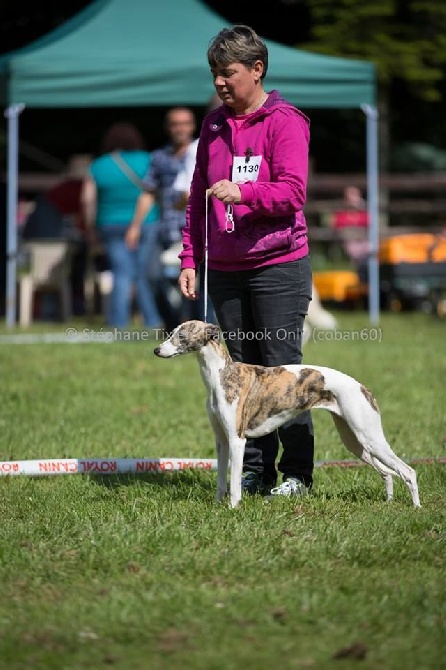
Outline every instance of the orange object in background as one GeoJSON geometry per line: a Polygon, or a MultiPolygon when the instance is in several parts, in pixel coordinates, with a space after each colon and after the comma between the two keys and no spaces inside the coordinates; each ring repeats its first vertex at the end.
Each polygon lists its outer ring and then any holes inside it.
{"type": "Polygon", "coordinates": [[[382,240],[379,247],[379,260],[380,264],[386,264],[394,265],[402,263],[419,263],[446,262],[446,236],[437,236],[431,233],[420,233],[418,234],[408,234],[398,235],[382,240]]]}
{"type": "MultiPolygon", "coordinates": [[[[396,235],[380,241],[378,257],[379,261],[380,299],[382,308],[398,311],[408,308],[432,312],[442,316],[446,313],[446,234],[419,233],[396,235]]],[[[313,280],[322,302],[349,303],[364,304],[368,297],[368,285],[362,282],[357,272],[350,270],[338,271],[314,271],[313,280]]]]}
{"type": "Polygon", "coordinates": [[[366,288],[360,281],[358,274],[354,271],[317,271],[313,273],[313,280],[319,295],[320,301],[333,301],[337,302],[356,301],[364,296],[366,288]]]}
{"type": "Polygon", "coordinates": [[[407,308],[417,309],[444,317],[446,301],[446,233],[435,235],[431,233],[419,233],[398,235],[382,240],[379,247],[379,268],[381,299],[384,308],[388,308],[394,311],[400,311],[407,308]]]}

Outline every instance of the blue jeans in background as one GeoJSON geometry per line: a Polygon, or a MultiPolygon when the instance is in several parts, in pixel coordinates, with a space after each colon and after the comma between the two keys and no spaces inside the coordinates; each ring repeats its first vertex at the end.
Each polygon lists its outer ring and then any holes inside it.
{"type": "Polygon", "coordinates": [[[131,316],[131,307],[132,287],[135,286],[137,305],[142,315],[145,326],[151,328],[159,327],[162,321],[157,309],[152,288],[148,276],[148,262],[152,246],[154,245],[157,231],[156,224],[142,225],[139,246],[133,250],[129,249],[125,241],[125,234],[129,225],[108,225],[100,228],[100,234],[113,276],[113,286],[108,317],[108,324],[115,327],[122,328],[129,324],[131,316]]]}

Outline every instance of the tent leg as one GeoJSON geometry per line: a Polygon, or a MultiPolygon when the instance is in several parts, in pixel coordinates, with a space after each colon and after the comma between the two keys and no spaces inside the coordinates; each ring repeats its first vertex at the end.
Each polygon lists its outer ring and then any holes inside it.
{"type": "Polygon", "coordinates": [[[17,212],[18,190],[18,117],[24,108],[23,104],[10,105],[6,110],[4,114],[8,121],[8,151],[7,174],[8,181],[7,192],[7,264],[6,287],[6,326],[13,327],[16,322],[16,299],[17,289],[16,285],[17,265],[17,212]]]}
{"type": "Polygon", "coordinates": [[[368,266],[369,300],[369,320],[372,325],[378,325],[380,316],[379,264],[378,260],[379,242],[379,214],[378,191],[378,112],[376,108],[365,104],[360,106],[366,116],[367,156],[367,201],[369,221],[369,244],[370,248],[368,266]]]}

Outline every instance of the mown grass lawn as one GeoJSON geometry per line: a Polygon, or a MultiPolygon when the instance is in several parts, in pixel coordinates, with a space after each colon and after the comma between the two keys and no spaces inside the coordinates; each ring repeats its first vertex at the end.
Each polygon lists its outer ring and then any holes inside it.
{"type": "MultiPolygon", "coordinates": [[[[22,477],[0,478],[0,668],[15,670],[139,669],[256,670],[279,668],[434,670],[444,667],[446,648],[445,496],[446,466],[417,465],[422,508],[414,511],[405,485],[395,481],[395,502],[386,505],[382,480],[371,469],[316,469],[314,493],[303,500],[265,502],[259,497],[244,499],[238,510],[214,503],[215,473],[191,472],[139,477],[100,477],[72,476],[34,479],[22,477]],[[334,656],[346,647],[346,657],[335,660],[334,656]]],[[[167,361],[153,357],[154,340],[148,343],[0,345],[0,460],[61,457],[214,457],[213,441],[204,408],[204,389],[193,356],[167,361]]],[[[379,333],[369,332],[365,313],[339,312],[340,332],[336,339],[316,338],[306,346],[305,361],[338,368],[361,379],[377,395],[387,436],[394,450],[403,458],[445,455],[446,322],[421,314],[383,315],[379,333]]],[[[349,458],[325,412],[313,412],[318,459],[349,458]]]]}

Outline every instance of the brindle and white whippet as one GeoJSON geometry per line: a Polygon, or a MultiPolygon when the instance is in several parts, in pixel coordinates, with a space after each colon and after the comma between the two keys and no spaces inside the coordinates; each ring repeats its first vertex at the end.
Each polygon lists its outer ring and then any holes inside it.
{"type": "Polygon", "coordinates": [[[180,324],[154,352],[159,357],[168,358],[189,353],[197,354],[202,377],[208,392],[207,407],[209,419],[215,435],[218,465],[217,486],[217,500],[222,500],[227,492],[227,477],[229,458],[231,464],[230,487],[230,504],[235,508],[241,499],[241,483],[244,451],[246,439],[259,437],[272,432],[284,423],[305,410],[324,409],[330,412],[342,441],[349,451],[376,470],[384,480],[388,501],[393,497],[393,475],[399,476],[407,484],[414,506],[420,507],[416,473],[393,452],[384,435],[379,409],[372,393],[357,380],[335,369],[312,365],[288,365],[269,367],[233,362],[221,341],[221,331],[217,326],[196,320],[180,324]]]}

